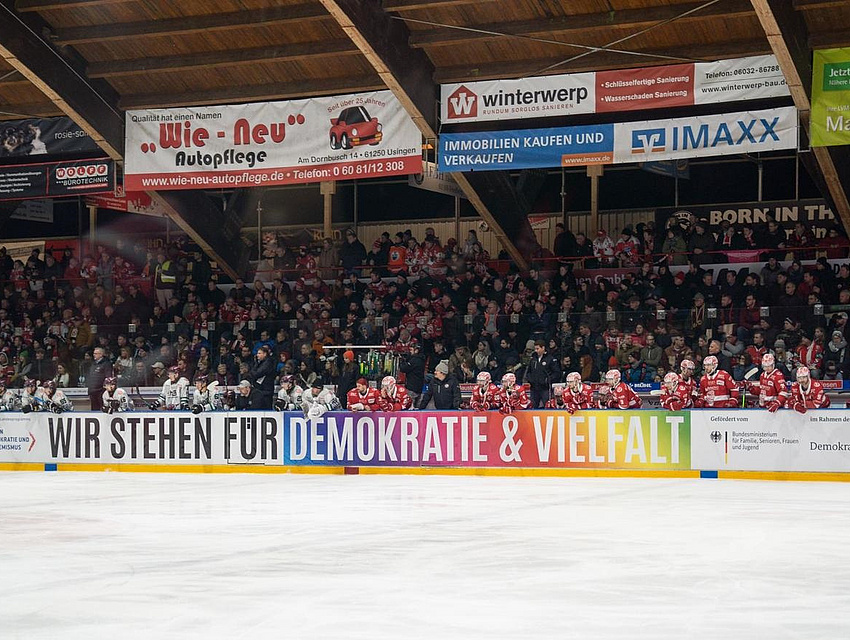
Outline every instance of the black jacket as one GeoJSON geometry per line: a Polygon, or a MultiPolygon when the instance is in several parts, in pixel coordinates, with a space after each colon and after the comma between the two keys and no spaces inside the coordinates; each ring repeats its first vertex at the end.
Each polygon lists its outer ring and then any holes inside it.
{"type": "Polygon", "coordinates": [[[456,378],[450,374],[442,382],[434,378],[428,388],[424,393],[419,404],[419,409],[426,409],[432,398],[433,398],[436,410],[459,410],[461,399],[461,393],[459,384],[456,378]]]}
{"type": "Polygon", "coordinates": [[[264,395],[270,395],[274,393],[275,377],[275,365],[271,358],[267,356],[261,363],[258,359],[254,361],[249,373],[249,378],[255,390],[264,395]]]}
{"type": "Polygon", "coordinates": [[[104,357],[100,360],[93,361],[89,369],[87,380],[87,387],[89,391],[103,391],[105,378],[110,377],[114,375],[112,364],[109,359],[104,357]]]}
{"type": "Polygon", "coordinates": [[[399,370],[405,374],[406,378],[405,387],[410,391],[414,393],[421,393],[424,385],[425,359],[420,353],[406,355],[399,366],[399,370]]]}
{"type": "Polygon", "coordinates": [[[249,410],[253,409],[257,393],[253,388],[248,396],[244,396],[240,393],[236,391],[235,400],[235,410],[249,410]]]}
{"type": "Polygon", "coordinates": [[[345,406],[348,392],[356,386],[356,382],[360,375],[359,367],[353,362],[349,367],[343,366],[339,376],[336,382],[337,386],[336,394],[339,399],[345,406]]]}
{"type": "Polygon", "coordinates": [[[547,387],[553,382],[558,381],[560,374],[560,369],[556,357],[546,352],[540,359],[535,352],[528,364],[525,374],[525,381],[529,383],[532,387],[547,387]]]}

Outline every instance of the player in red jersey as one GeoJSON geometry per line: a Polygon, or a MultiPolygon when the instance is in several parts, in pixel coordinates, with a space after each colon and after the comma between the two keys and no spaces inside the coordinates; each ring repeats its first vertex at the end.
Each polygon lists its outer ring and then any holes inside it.
{"type": "Polygon", "coordinates": [[[553,409],[566,410],[566,406],[564,400],[565,387],[562,385],[554,385],[552,391],[552,396],[546,403],[544,406],[545,409],[553,409]]]}
{"type": "Polygon", "coordinates": [[[599,389],[599,399],[598,404],[599,408],[620,409],[638,409],[642,407],[642,402],[629,385],[621,381],[621,374],[617,369],[611,369],[605,375],[605,384],[599,389]]]}
{"type": "Polygon", "coordinates": [[[761,364],[762,366],[762,372],[759,378],[759,382],[755,385],[759,392],[759,398],[758,403],[759,407],[765,408],[772,413],[776,411],[784,405],[788,399],[789,395],[785,378],[781,371],[776,368],[774,354],[767,353],[762,356],[761,364]]]}
{"type": "Polygon", "coordinates": [[[804,413],[809,409],[828,408],[830,405],[830,400],[826,395],[820,381],[812,379],[808,367],[802,366],[797,369],[796,375],[797,381],[792,384],[790,396],[786,405],[800,413],[804,413]]]}
{"type": "Polygon", "coordinates": [[[368,382],[365,378],[359,378],[356,382],[356,386],[347,393],[347,407],[349,411],[375,411],[379,410],[379,394],[378,390],[369,387],[368,382]]]}
{"type": "Polygon", "coordinates": [[[568,374],[566,379],[567,385],[563,392],[563,404],[567,411],[572,414],[579,410],[583,410],[590,409],[594,407],[591,389],[582,383],[581,376],[578,372],[572,372],[568,374]]]}
{"type": "Polygon", "coordinates": [[[477,375],[476,381],[477,383],[473,391],[470,406],[474,411],[487,411],[499,408],[500,398],[500,391],[498,386],[493,383],[489,372],[483,371],[477,375]]]}
{"type": "Polygon", "coordinates": [[[699,393],[702,406],[712,408],[733,408],[739,405],[740,397],[737,384],[728,372],[718,369],[718,359],[712,355],[706,357],[703,361],[704,374],[699,385],[699,393]]]}
{"type": "Polygon", "coordinates": [[[412,405],[412,401],[405,387],[397,384],[396,379],[392,376],[386,376],[382,379],[381,390],[378,405],[381,411],[400,411],[409,409],[412,405]]]}
{"type": "Polygon", "coordinates": [[[669,372],[664,377],[661,389],[661,404],[665,409],[673,411],[679,411],[686,408],[691,408],[694,406],[691,386],[682,381],[679,375],[674,372],[669,372]]]}
{"type": "Polygon", "coordinates": [[[504,414],[509,414],[516,410],[529,408],[531,403],[524,388],[516,385],[516,376],[512,373],[505,373],[502,379],[502,384],[499,396],[499,411],[504,414]]]}
{"type": "Polygon", "coordinates": [[[689,394],[694,407],[700,406],[699,399],[699,395],[698,382],[695,376],[695,365],[693,361],[688,359],[683,359],[680,365],[679,383],[687,386],[689,390],[689,394]]]}

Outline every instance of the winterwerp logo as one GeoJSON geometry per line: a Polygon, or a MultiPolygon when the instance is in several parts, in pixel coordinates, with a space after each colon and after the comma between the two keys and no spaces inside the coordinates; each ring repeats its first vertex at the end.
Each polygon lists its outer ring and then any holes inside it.
{"type": "Polygon", "coordinates": [[[449,96],[447,102],[447,115],[449,119],[466,118],[474,118],[478,116],[477,101],[478,95],[462,85],[449,96]]]}

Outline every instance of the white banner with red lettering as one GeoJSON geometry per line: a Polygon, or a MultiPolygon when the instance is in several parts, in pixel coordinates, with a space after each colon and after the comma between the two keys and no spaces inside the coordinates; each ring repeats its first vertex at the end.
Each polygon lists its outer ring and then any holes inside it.
{"type": "Polygon", "coordinates": [[[125,189],[131,191],[247,187],[353,179],[419,173],[422,169],[420,132],[390,90],[367,93],[266,103],[129,111],[126,115],[125,189]]]}
{"type": "Polygon", "coordinates": [[[699,104],[716,104],[788,96],[790,91],[774,55],[766,55],[699,63],[690,63],[588,73],[555,75],[509,80],[491,80],[441,85],[441,118],[444,123],[489,121],[678,107],[699,104]]]}

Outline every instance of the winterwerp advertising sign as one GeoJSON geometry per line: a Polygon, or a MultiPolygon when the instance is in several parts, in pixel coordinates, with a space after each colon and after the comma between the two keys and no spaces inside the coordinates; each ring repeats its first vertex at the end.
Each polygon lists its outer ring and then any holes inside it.
{"type": "Polygon", "coordinates": [[[421,133],[389,90],[369,93],[268,103],[130,111],[126,114],[126,147],[125,188],[129,191],[235,187],[287,184],[411,174],[421,172],[421,133]]]}
{"type": "Polygon", "coordinates": [[[601,72],[449,84],[441,85],[441,119],[446,124],[468,122],[559,116],[711,104],[788,96],[789,92],[784,77],[774,56],[756,56],[705,63],[693,63],[601,72]]]}

